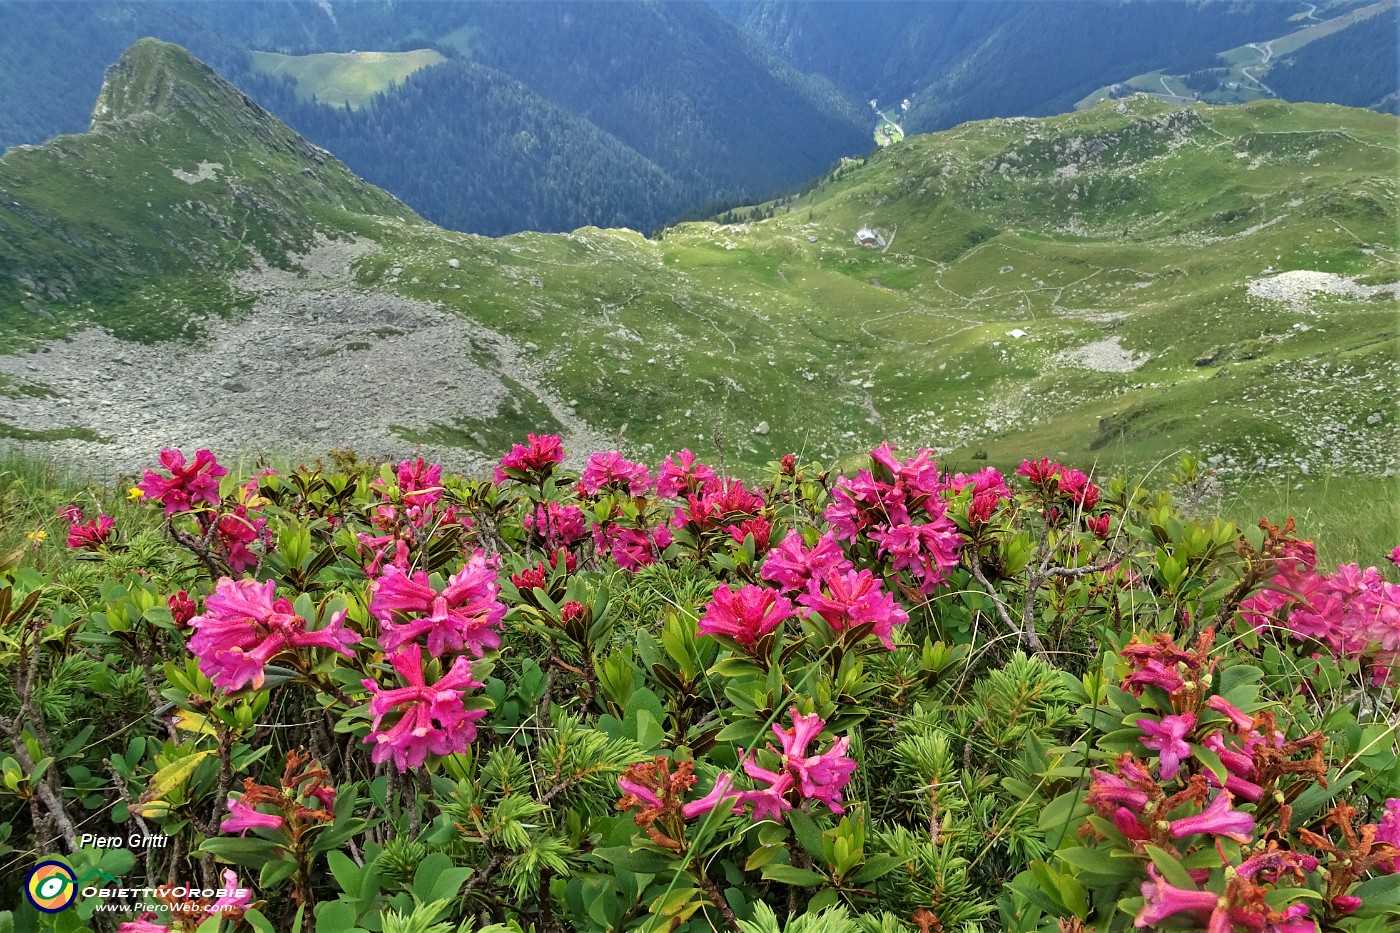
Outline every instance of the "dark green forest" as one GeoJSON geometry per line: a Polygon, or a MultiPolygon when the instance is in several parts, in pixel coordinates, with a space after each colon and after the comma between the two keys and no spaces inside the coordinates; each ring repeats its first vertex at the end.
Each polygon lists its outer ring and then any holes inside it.
{"type": "Polygon", "coordinates": [[[1282,98],[1295,101],[1322,101],[1400,112],[1400,102],[1397,98],[1397,76],[1400,72],[1400,63],[1397,59],[1397,37],[1400,33],[1400,16],[1394,8],[1370,19],[1356,28],[1345,29],[1304,46],[1268,74],[1267,82],[1282,98]]]}
{"type": "MultiPolygon", "coordinates": [[[[195,0],[191,2],[69,2],[0,0],[0,147],[41,142],[55,134],[84,131],[106,67],[137,39],[150,35],[183,45],[300,132],[438,224],[491,236],[524,229],[565,230],[588,224],[650,229],[712,207],[761,201],[795,189],[845,157],[872,149],[869,98],[913,101],[906,128],[919,133],[985,117],[1060,113],[1095,88],[1142,71],[1195,72],[1213,67],[1220,49],[1288,32],[1301,3],[1143,0],[1128,2],[813,2],[770,0],[671,3],[607,2],[454,3],[376,0],[335,3],[330,13],[310,0],[195,0]],[[435,48],[450,61],[417,73],[358,112],[298,100],[289,85],[254,70],[250,50],[300,54],[357,49],[389,51],[435,48]]],[[[1269,79],[1285,98],[1393,106],[1396,75],[1393,12],[1383,28],[1350,29],[1306,47],[1269,79]]]]}

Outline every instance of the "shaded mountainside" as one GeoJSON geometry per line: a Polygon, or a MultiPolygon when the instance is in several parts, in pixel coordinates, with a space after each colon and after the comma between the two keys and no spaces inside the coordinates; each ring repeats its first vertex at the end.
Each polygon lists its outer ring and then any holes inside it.
{"type": "Polygon", "coordinates": [[[80,130],[101,79],[101,64],[113,60],[126,45],[148,35],[185,45],[316,144],[338,151],[357,173],[375,180],[445,226],[493,235],[524,229],[566,230],[589,222],[651,229],[702,204],[762,197],[801,184],[842,156],[870,148],[861,113],[824,81],[802,75],[744,36],[706,4],[605,3],[448,4],[432,2],[319,4],[312,2],[101,2],[74,4],[0,0],[0,147],[80,130]],[[373,49],[391,52],[423,47],[450,57],[449,63],[423,69],[354,112],[312,102],[319,88],[283,77],[288,63],[262,71],[254,50],[291,55],[373,49]]]}
{"type": "Polygon", "coordinates": [[[179,330],[184,320],[177,307],[197,308],[201,290],[213,305],[228,304],[227,273],[257,261],[286,265],[286,254],[315,243],[317,230],[350,230],[363,215],[412,219],[412,212],[392,196],[361,181],[331,154],[310,144],[178,46],[143,39],[108,70],[88,134],[59,136],[41,146],[11,148],[0,161],[0,285],[13,335],[52,333],[68,315],[90,306],[97,321],[144,336],[179,330]],[[174,304],[155,313],[150,307],[162,282],[178,276],[180,295],[167,295],[174,304]]]}
{"type": "Polygon", "coordinates": [[[994,120],[906,140],[864,161],[848,160],[801,195],[735,212],[741,223],[683,223],[650,240],[630,231],[583,228],[564,235],[525,233],[494,240],[433,228],[253,107],[238,93],[171,46],[145,42],[131,52],[103,99],[203,100],[202,110],[129,108],[123,118],[0,160],[7,253],[0,277],[0,316],[31,341],[0,360],[0,430],[12,437],[69,437],[67,450],[129,463],[150,443],[237,442],[251,396],[281,432],[294,431],[308,391],[319,401],[346,392],[343,418],[318,416],[314,444],[371,443],[355,432],[357,411],[377,420],[382,453],[422,444],[471,464],[529,430],[562,430],[574,437],[609,438],[641,456],[720,443],[731,466],[746,468],[792,450],[831,459],[887,437],[905,446],[935,442],[961,465],[1037,450],[1083,464],[1147,466],[1182,449],[1199,450],[1226,474],[1383,473],[1400,438],[1392,392],[1396,379],[1397,119],[1336,106],[1280,104],[1179,108],[1138,97],[1051,119],[994,120]],[[178,421],[147,392],[137,420],[100,408],[91,383],[115,350],[88,337],[92,360],[32,342],[97,322],[149,343],[203,312],[230,316],[193,343],[162,345],[218,375],[182,374],[178,421]],[[402,361],[424,351],[406,342],[423,321],[445,334],[409,377],[402,361]],[[264,376],[257,365],[275,347],[235,342],[248,333],[298,348],[264,376]],[[386,423],[374,399],[387,391],[418,401],[386,423]],[[853,239],[869,228],[885,246],[865,249],[853,239]]]}

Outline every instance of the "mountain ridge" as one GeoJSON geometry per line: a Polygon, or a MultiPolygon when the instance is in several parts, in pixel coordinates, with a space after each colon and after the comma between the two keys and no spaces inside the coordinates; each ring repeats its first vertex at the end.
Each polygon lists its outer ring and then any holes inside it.
{"type": "MultiPolygon", "coordinates": [[[[86,165],[141,165],[105,196],[152,207],[163,238],[129,294],[75,289],[63,301],[16,286],[14,254],[0,264],[0,311],[29,349],[9,343],[0,395],[0,434],[55,436],[92,456],[147,440],[152,433],[92,406],[92,369],[46,382],[44,341],[96,325],[136,344],[203,348],[205,333],[265,317],[297,344],[318,399],[339,384],[373,412],[373,394],[403,378],[374,361],[395,358],[423,303],[463,320],[458,346],[406,387],[421,394],[424,417],[381,425],[381,452],[427,445],[471,463],[528,431],[562,429],[621,442],[640,457],[720,441],[732,465],[748,469],[791,449],[831,458],[886,437],[900,444],[936,444],[961,464],[1032,448],[1086,462],[1147,465],[1185,446],[1239,475],[1331,468],[1376,476],[1399,436],[1392,408],[1397,340],[1393,323],[1396,177],[1395,117],[1331,106],[1281,104],[1180,108],[1137,97],[1050,119],[997,119],[918,137],[838,167],[801,194],[739,212],[735,224],[683,223],[650,240],[630,231],[589,228],[491,239],[439,230],[341,169],[290,160],[251,139],[209,178],[198,178],[213,131],[235,125],[177,108],[20,156],[41,193],[82,177],[86,165]],[[278,168],[322,193],[290,219],[295,237],[241,238],[292,207],[268,194],[278,168]],[[453,402],[471,394],[451,373],[468,368],[489,377],[494,407],[453,402]],[[881,233],[886,247],[866,250],[851,239],[864,227],[881,233]],[[209,255],[204,266],[181,259],[180,249],[209,255]],[[196,226],[183,204],[199,194],[196,226]]],[[[231,432],[257,384],[231,366],[190,403],[231,432]]],[[[92,187],[81,202],[39,199],[55,228],[84,216],[92,187]]],[[[300,382],[258,403],[295,420],[300,382]]],[[[342,426],[325,417],[314,442],[333,447],[342,426]]],[[[16,190],[12,153],[0,161],[0,190],[16,190]]],[[[0,228],[18,229],[13,209],[0,204],[0,228]]]]}

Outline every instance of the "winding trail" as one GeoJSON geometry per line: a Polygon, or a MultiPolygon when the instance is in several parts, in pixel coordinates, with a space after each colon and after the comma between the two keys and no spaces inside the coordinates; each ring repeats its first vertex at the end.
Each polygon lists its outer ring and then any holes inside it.
{"type": "Polygon", "coordinates": [[[1271,61],[1273,52],[1272,45],[1274,40],[1269,40],[1263,43],[1249,43],[1248,47],[1258,51],[1262,57],[1261,61],[1255,65],[1241,68],[1241,74],[1256,84],[1259,89],[1271,96],[1278,98],[1278,94],[1274,91],[1254,74],[1250,69],[1263,67],[1271,61]]]}

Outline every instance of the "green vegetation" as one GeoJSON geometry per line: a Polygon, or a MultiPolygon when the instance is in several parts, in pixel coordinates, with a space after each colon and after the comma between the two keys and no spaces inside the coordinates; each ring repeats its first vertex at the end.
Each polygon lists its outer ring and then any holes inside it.
{"type": "MultiPolygon", "coordinates": [[[[1398,440],[1392,393],[1399,365],[1392,295],[1310,294],[1269,277],[1293,269],[1334,275],[1339,286],[1392,284],[1397,241],[1395,117],[1335,107],[1261,102],[1241,108],[1175,108],[1140,98],[1040,121],[991,121],[943,134],[911,137],[863,162],[847,161],[804,193],[765,204],[743,223],[683,223],[650,240],[630,231],[584,228],[565,235],[526,233],[494,240],[445,232],[423,222],[264,115],[230,117],[234,92],[169,47],[150,42],[132,51],[128,79],[105,98],[117,112],[96,133],[10,154],[0,164],[0,185],[25,200],[25,213],[2,208],[0,286],[35,295],[4,311],[31,340],[86,322],[124,322],[132,337],[191,336],[204,310],[242,311],[251,298],[218,283],[259,257],[294,268],[284,256],[324,236],[375,240],[353,269],[357,285],[446,305],[531,351],[545,387],[598,433],[651,460],[683,446],[705,451],[718,439],[730,467],[743,472],[789,451],[834,461],[888,439],[905,448],[934,442],[951,462],[1013,466],[1030,451],[1105,473],[1144,470],[1194,451],[1233,491],[1261,476],[1314,486],[1317,476],[1378,476],[1398,440]],[[851,241],[860,227],[877,229],[888,246],[865,250],[851,241]],[[50,231],[61,231],[110,247],[85,253],[50,231]],[[165,105],[180,97],[201,101],[198,110],[165,105]],[[188,184],[174,172],[214,176],[188,184]]],[[[494,358],[475,361],[515,387],[497,422],[445,424],[411,439],[484,450],[555,423],[514,372],[494,358]]]]}
{"type": "Polygon", "coordinates": [[[305,55],[286,55],[274,52],[254,51],[250,53],[253,64],[260,72],[275,77],[289,77],[294,81],[297,95],[301,100],[357,110],[367,106],[376,95],[389,92],[416,71],[443,63],[447,59],[433,48],[404,52],[361,51],[316,53],[305,55]]]}

